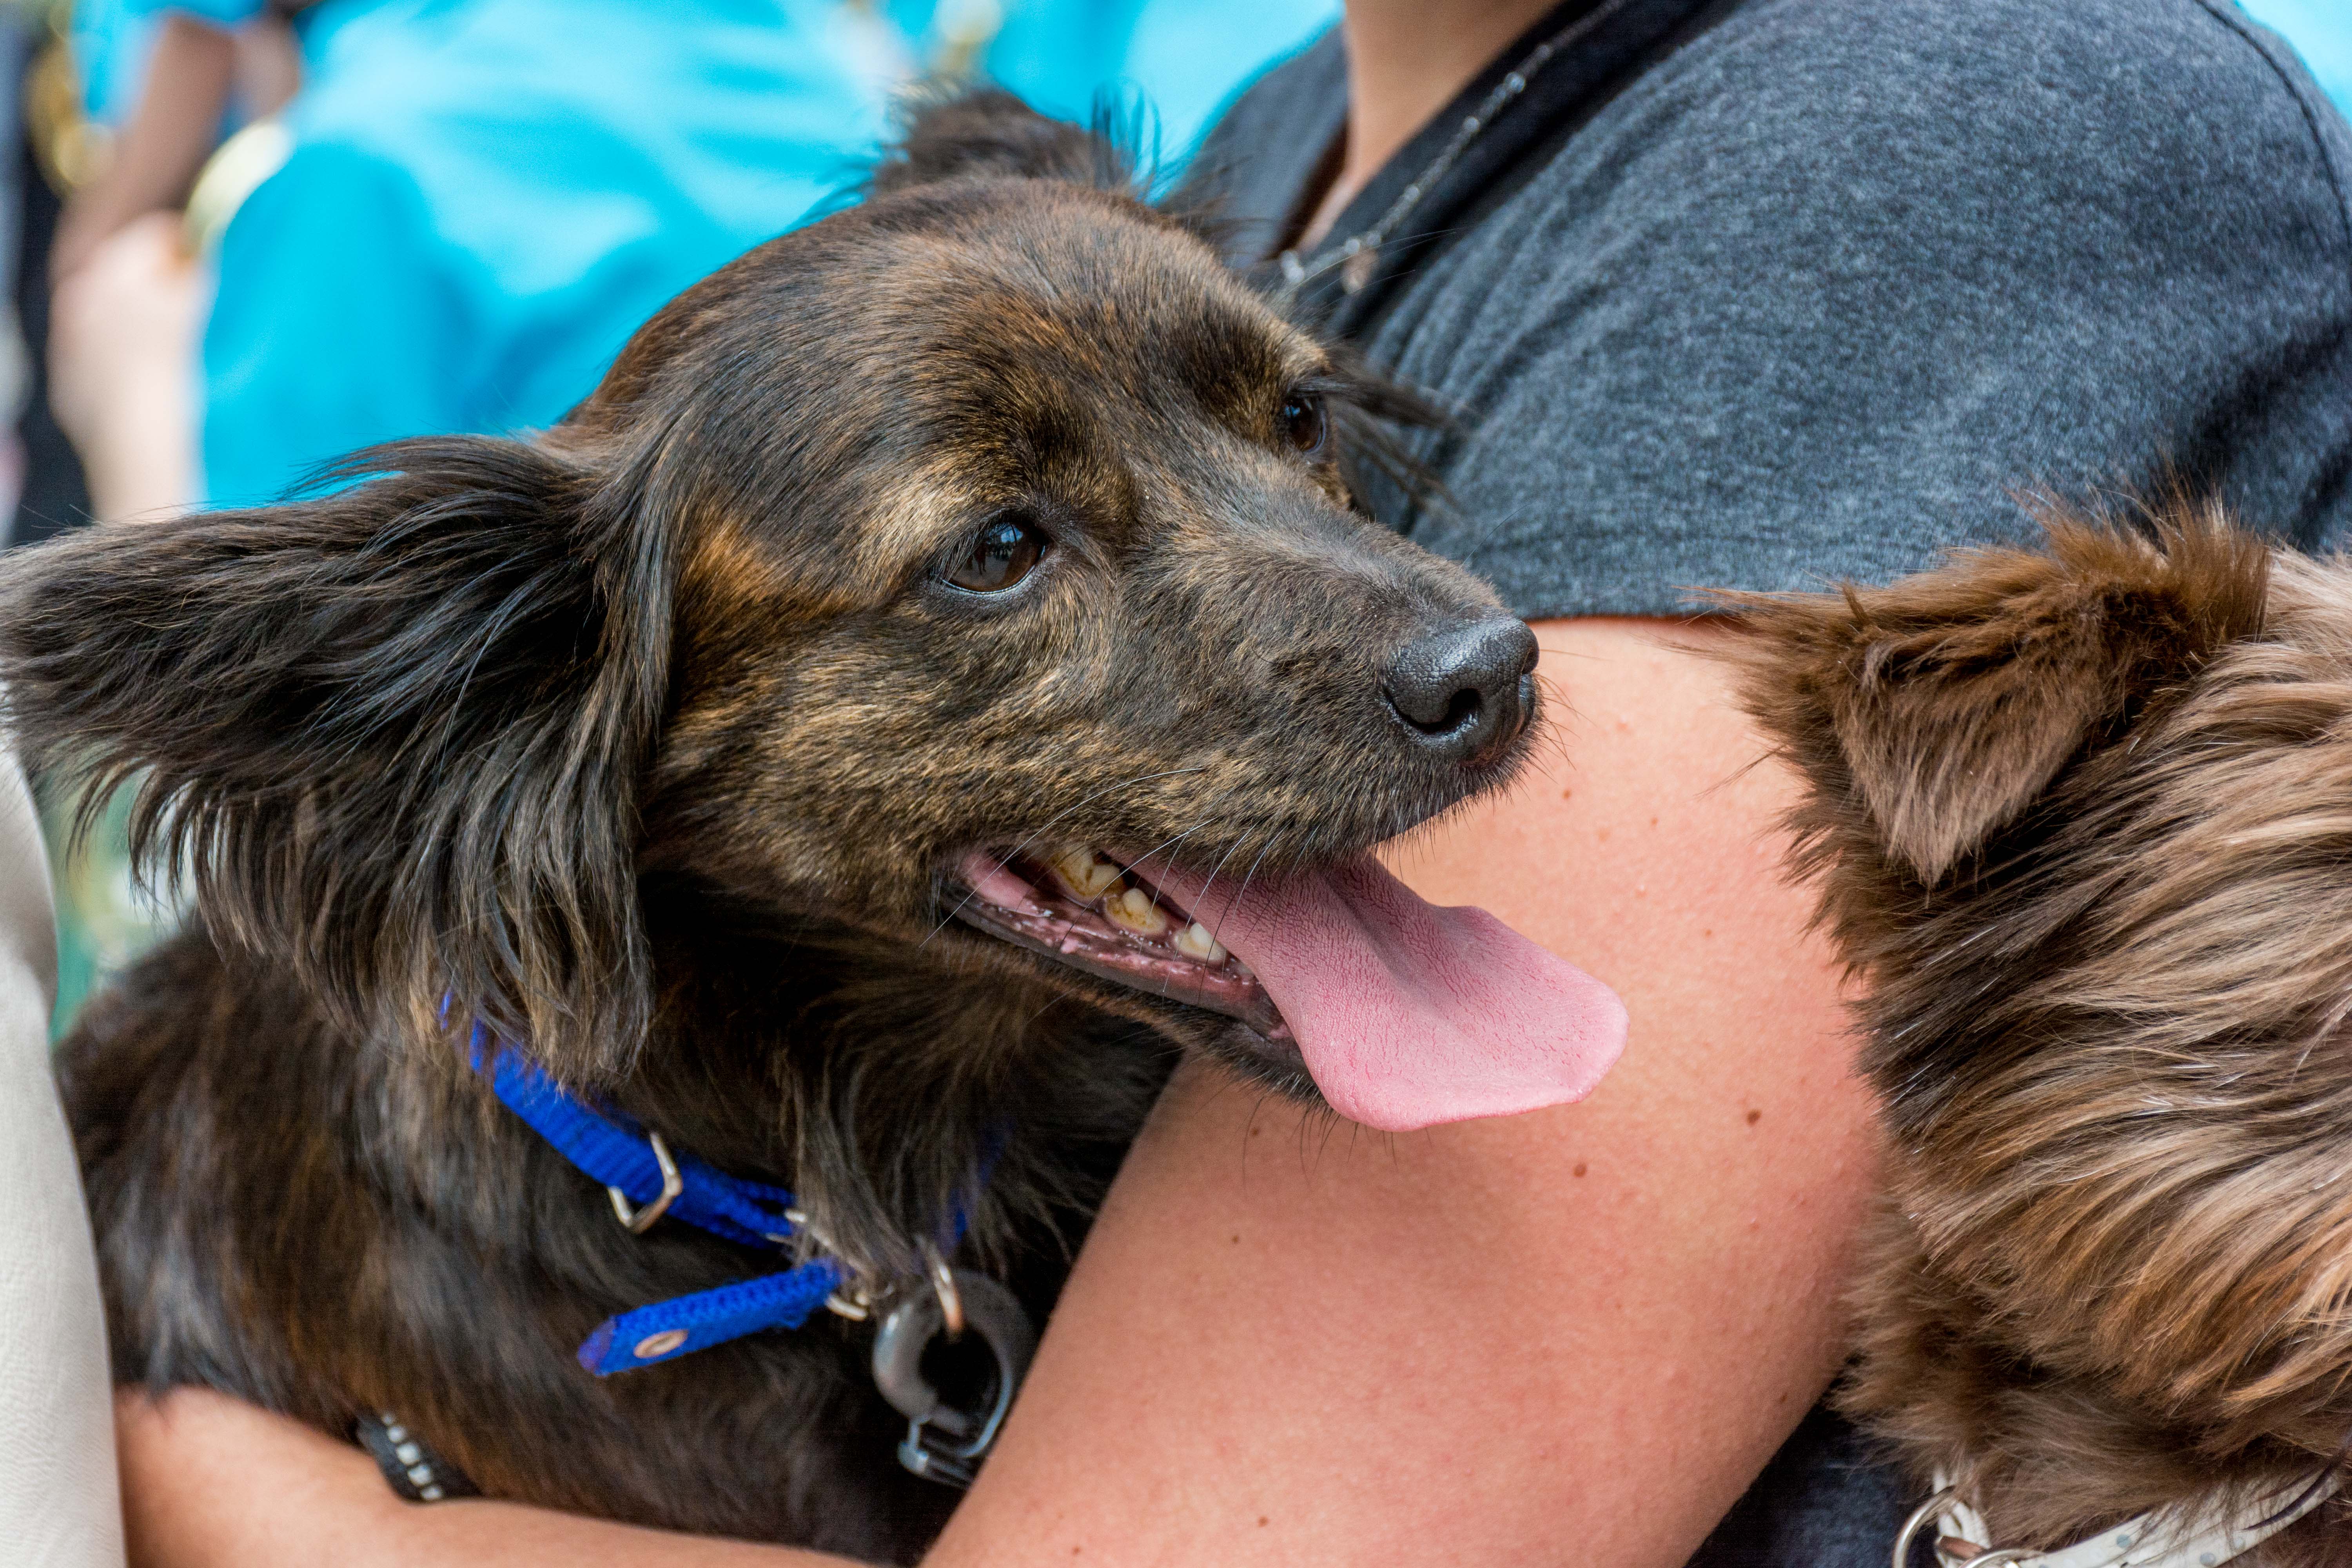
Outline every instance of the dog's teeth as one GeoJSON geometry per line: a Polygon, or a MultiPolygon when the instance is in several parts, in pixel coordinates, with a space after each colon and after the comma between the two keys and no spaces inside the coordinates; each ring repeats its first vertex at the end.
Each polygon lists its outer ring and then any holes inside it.
{"type": "Polygon", "coordinates": [[[1172,922],[1157,905],[1151,895],[1139,888],[1129,888],[1106,901],[1103,913],[1114,923],[1135,935],[1155,939],[1164,935],[1172,922]]]}
{"type": "Polygon", "coordinates": [[[1223,963],[1228,955],[1228,951],[1219,943],[1204,926],[1196,921],[1189,924],[1175,937],[1174,945],[1181,953],[1207,963],[1213,964],[1223,963]]]}
{"type": "Polygon", "coordinates": [[[1087,846],[1071,844],[1056,851],[1050,858],[1049,867],[1068,893],[1082,901],[1090,901],[1118,888],[1123,880],[1120,868],[1087,846]]]}

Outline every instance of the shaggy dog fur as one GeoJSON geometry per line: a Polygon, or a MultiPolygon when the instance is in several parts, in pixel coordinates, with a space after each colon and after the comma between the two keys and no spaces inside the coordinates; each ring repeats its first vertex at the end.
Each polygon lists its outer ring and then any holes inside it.
{"type": "Polygon", "coordinates": [[[1265,878],[1355,855],[1509,775],[1525,743],[1519,720],[1472,753],[1433,746],[1382,695],[1399,651],[1453,628],[1508,623],[1485,586],[1350,510],[1338,458],[1358,413],[1398,405],[1234,281],[1199,237],[1128,195],[1099,142],[991,96],[929,111],[862,205],[755,251],[681,296],[636,335],[594,396],[540,440],[415,440],[359,456],[339,493],[258,510],[101,528],[8,564],[0,648],[16,734],[34,763],[135,787],[138,846],[190,881],[194,923],[94,1003],[62,1052],[124,1381],[210,1384],[342,1433],[360,1412],[392,1410],[492,1494],[625,1520],[906,1560],[920,1552],[953,1498],[896,1468],[900,1421],[871,1390],[866,1329],[828,1316],[602,1381],[574,1364],[574,1346],[607,1315],[782,1266],[677,1224],[625,1235],[592,1183],[487,1095],[452,1036],[479,1016],[555,1073],[725,1170],[793,1187],[842,1256],[877,1287],[919,1278],[919,1244],[970,1203],[969,1263],[1006,1272],[1042,1313],[1080,1225],[1177,1048],[1202,1051],[1286,1092],[1312,1095],[1297,1059],[1232,1017],[1093,977],[960,924],[959,856],[1044,836],[1265,878]]]}
{"type": "MultiPolygon", "coordinates": [[[[1889,1189],[1859,1284],[1860,1355],[1843,1402],[1897,1447],[1921,1481],[1940,1468],[1986,1512],[1998,1543],[2055,1548],[2151,1508],[2255,1491],[2345,1467],[2352,1426],[2352,571],[2267,547],[2209,509],[2175,502],[2137,528],[2057,515],[2043,551],[1977,551],[1886,588],[1747,602],[1746,700],[1810,785],[1793,818],[1799,869],[1820,879],[1822,920],[1867,987],[1864,1062],[1884,1106],[1889,1189]]],[[[2352,1515],[2336,1501],[2239,1562],[2279,1565],[2352,1563],[2352,1515]]]]}

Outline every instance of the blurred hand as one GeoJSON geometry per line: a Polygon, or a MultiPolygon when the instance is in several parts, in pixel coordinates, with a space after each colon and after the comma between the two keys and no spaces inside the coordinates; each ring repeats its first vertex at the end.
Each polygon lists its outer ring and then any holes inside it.
{"type": "Polygon", "coordinates": [[[103,242],[141,214],[184,205],[200,170],[218,140],[223,115],[240,74],[241,42],[226,30],[194,16],[173,13],[160,19],[131,115],[98,178],[74,193],[61,216],[49,254],[52,282],[80,269],[103,242]]]}
{"type": "Polygon", "coordinates": [[[155,1401],[140,1390],[125,1388],[116,1394],[117,1436],[129,1553],[134,1568],[202,1568],[207,1564],[271,1562],[276,1552],[313,1550],[312,1562],[359,1562],[362,1553],[327,1548],[357,1546],[396,1519],[399,1503],[362,1450],[208,1390],[179,1389],[155,1401]]]}
{"type": "Polygon", "coordinates": [[[184,1386],[155,1399],[135,1387],[117,1391],[115,1421],[131,1568],[578,1568],[583,1563],[635,1568],[856,1568],[841,1559],[733,1541],[677,1535],[481,1499],[415,1506],[397,1500],[364,1452],[306,1426],[210,1390],[184,1386]]]}
{"type": "Polygon", "coordinates": [[[94,507],[102,520],[175,512],[196,500],[197,355],[206,303],[200,269],[183,249],[178,215],[152,212],[132,221],[94,247],[88,260],[55,283],[49,339],[50,395],[54,412],[85,464],[94,507]]]}

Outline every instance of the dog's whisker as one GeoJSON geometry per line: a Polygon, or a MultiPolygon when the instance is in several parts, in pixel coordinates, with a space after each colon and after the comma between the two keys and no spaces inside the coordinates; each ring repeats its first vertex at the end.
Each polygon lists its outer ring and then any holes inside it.
{"type": "MultiPolygon", "coordinates": [[[[1132,871],[1160,852],[1181,842],[1207,824],[1208,818],[1204,817],[1192,826],[1144,851],[1129,863],[1129,869],[1132,871]]],[[[1156,882],[1151,887],[1151,897],[1154,907],[1158,905],[1161,892],[1156,882]]]]}
{"type": "MultiPolygon", "coordinates": [[[[1219,915],[1219,925],[1221,929],[1223,917],[1245,897],[1258,867],[1275,846],[1275,841],[1269,837],[1268,843],[1261,849],[1245,874],[1234,898],[1219,915]]],[[[1213,931],[1213,937],[1217,935],[1217,931],[1213,931]]]]}
{"type": "Polygon", "coordinates": [[[1237,838],[1220,857],[1203,884],[1203,895],[1204,899],[1233,856],[1239,848],[1244,840],[1237,838]]]}
{"type": "MultiPolygon", "coordinates": [[[[1209,819],[1204,817],[1189,827],[1145,851],[1127,864],[1130,872],[1154,856],[1181,841],[1206,825],[1209,819]]],[[[1138,878],[1150,889],[1149,902],[1151,909],[1157,911],[1160,907],[1161,890],[1158,884],[1147,879],[1138,878]]],[[[1172,977],[1163,976],[1151,989],[1154,994],[1166,997],[1174,997],[1172,977]]]]}

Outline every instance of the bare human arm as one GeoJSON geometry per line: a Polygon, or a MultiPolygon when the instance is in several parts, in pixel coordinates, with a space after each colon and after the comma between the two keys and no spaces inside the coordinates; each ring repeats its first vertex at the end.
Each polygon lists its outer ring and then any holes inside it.
{"type": "Polygon", "coordinates": [[[1130,1157],[1054,1321],[1035,1379],[989,1471],[933,1557],[940,1568],[1019,1562],[1257,1563],[1579,1562],[1662,1568],[1683,1563],[1823,1389],[1843,1352],[1838,1292],[1874,1163],[1867,1101],[1852,1077],[1834,971],[1804,930],[1809,901],[1780,877],[1785,779],[1727,697],[1722,668],[1675,646],[1709,636],[1626,621],[1538,624],[1559,747],[1547,773],[1397,857],[1397,870],[1434,902],[1479,904],[1612,984],[1631,1009],[1632,1040],[1613,1075],[1581,1106],[1386,1139],[1329,1127],[1192,1073],[1178,1084],[1130,1157]]]}
{"type": "MultiPolygon", "coordinates": [[[[1680,1565],[1817,1397],[1843,1353],[1838,1291],[1874,1171],[1874,1142],[1825,952],[1803,934],[1808,900],[1780,879],[1776,820],[1790,786],[1727,698],[1722,668],[1685,647],[1716,634],[1632,621],[1539,624],[1559,743],[1541,773],[1399,855],[1398,870],[1436,901],[1479,903],[1612,983],[1632,1009],[1633,1040],[1616,1072],[1582,1106],[1387,1139],[1303,1114],[1195,1071],[1180,1078],[1131,1155],[1078,1265],[998,1453],[930,1559],[935,1568],[1010,1563],[1246,1564],[1374,1561],[1393,1552],[1427,1563],[1572,1561],[1647,1568],[1680,1565]]],[[[205,1433],[177,1432],[134,1406],[122,1428],[137,1560],[169,1567],[372,1561],[328,1545],[397,1539],[401,1563],[740,1564],[824,1561],[766,1548],[682,1540],[495,1504],[398,1505],[362,1456],[226,1401],[208,1400],[205,1433]],[[198,1484],[207,1438],[233,1456],[198,1484]],[[253,1453],[247,1430],[279,1432],[253,1453]]]]}
{"type": "Polygon", "coordinates": [[[149,212],[94,243],[88,258],[59,279],[53,292],[49,348],[52,408],[85,467],[93,509],[103,521],[153,518],[184,511],[198,498],[198,353],[208,303],[205,278],[182,242],[182,219],[174,213],[149,212]]]}
{"type": "Polygon", "coordinates": [[[97,176],[74,193],[63,214],[48,257],[52,281],[67,278],[88,262],[104,240],[141,216],[180,208],[219,137],[221,122],[236,84],[238,46],[231,31],[194,16],[168,12],[159,19],[134,109],[97,176]]]}
{"type": "Polygon", "coordinates": [[[211,1564],[335,1564],[339,1568],[404,1568],[441,1563],[483,1568],[611,1563],[658,1568],[846,1568],[844,1559],[716,1539],[667,1534],[542,1510],[479,1500],[432,1508],[409,1505],[391,1494],[373,1461],[357,1448],[210,1391],[182,1388],[153,1403],[137,1390],[117,1395],[117,1433],[130,1562],[141,1568],[198,1568],[211,1564]]]}

